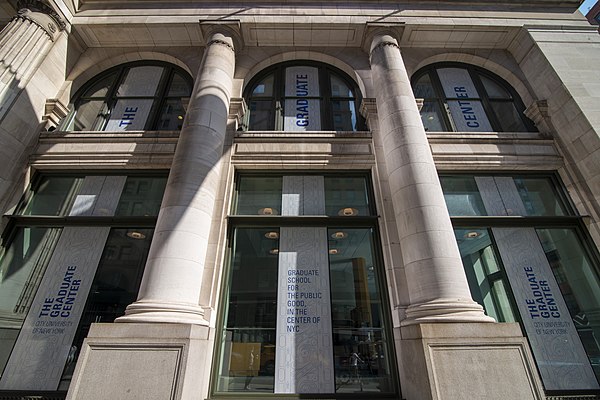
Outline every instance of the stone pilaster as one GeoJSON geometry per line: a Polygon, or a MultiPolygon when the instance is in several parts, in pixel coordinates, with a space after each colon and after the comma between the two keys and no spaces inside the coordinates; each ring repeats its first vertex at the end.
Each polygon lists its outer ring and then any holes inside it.
{"type": "Polygon", "coordinates": [[[370,58],[377,103],[380,139],[383,145],[385,162],[388,169],[389,182],[410,303],[406,311],[406,317],[401,323],[405,326],[419,323],[442,322],[484,322],[493,320],[485,315],[481,306],[472,300],[432,155],[397,41],[388,34],[377,34],[372,41],[370,58]]]}
{"type": "Polygon", "coordinates": [[[207,45],[189,104],[177,147],[158,219],[154,237],[137,301],[128,307],[125,315],[116,322],[163,322],[208,325],[208,321],[204,318],[204,311],[199,304],[201,286],[215,201],[219,186],[220,162],[223,152],[235,62],[233,38],[225,33],[213,33],[207,45]]]}
{"type": "Polygon", "coordinates": [[[18,13],[0,33],[0,86],[0,122],[11,107],[20,92],[26,85],[50,50],[54,41],[65,27],[64,23],[47,6],[34,8],[34,3],[26,4],[32,8],[21,8],[18,13]]]}

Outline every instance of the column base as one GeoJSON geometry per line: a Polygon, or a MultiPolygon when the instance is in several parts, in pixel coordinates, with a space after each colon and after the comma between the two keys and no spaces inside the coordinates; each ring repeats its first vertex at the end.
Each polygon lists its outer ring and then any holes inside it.
{"type": "Polygon", "coordinates": [[[406,318],[401,321],[401,326],[406,326],[423,323],[454,322],[496,322],[493,318],[486,315],[481,305],[471,300],[465,301],[449,300],[442,299],[438,300],[409,306],[406,310],[406,318]]]}
{"type": "Polygon", "coordinates": [[[138,398],[148,400],[178,399],[203,400],[207,398],[214,341],[214,332],[211,328],[190,324],[114,324],[102,323],[92,325],[90,332],[84,342],[67,396],[67,400],[94,400],[138,398]]]}
{"type": "Polygon", "coordinates": [[[545,400],[543,388],[526,339],[522,335],[519,324],[497,323],[444,323],[442,324],[418,324],[399,328],[401,339],[398,344],[398,352],[400,356],[400,380],[403,397],[407,400],[454,400],[475,399],[498,400],[512,399],[529,400],[545,400]]]}
{"type": "Polygon", "coordinates": [[[115,322],[119,323],[123,322],[132,323],[175,323],[201,325],[208,326],[209,322],[204,317],[204,311],[200,306],[187,304],[156,302],[145,301],[141,300],[128,305],[125,311],[125,315],[116,319],[115,322]]]}

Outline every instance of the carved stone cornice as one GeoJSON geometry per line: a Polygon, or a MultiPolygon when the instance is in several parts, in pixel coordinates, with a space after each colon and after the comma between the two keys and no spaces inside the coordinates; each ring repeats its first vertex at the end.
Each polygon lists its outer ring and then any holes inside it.
{"type": "Polygon", "coordinates": [[[56,129],[60,123],[67,115],[69,111],[67,107],[58,99],[47,99],[45,105],[45,112],[42,117],[42,121],[45,122],[45,129],[47,130],[56,129]]]}

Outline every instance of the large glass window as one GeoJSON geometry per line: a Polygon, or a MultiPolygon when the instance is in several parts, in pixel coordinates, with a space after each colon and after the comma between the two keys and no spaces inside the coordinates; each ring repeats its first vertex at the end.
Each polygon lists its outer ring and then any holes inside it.
{"type": "Polygon", "coordinates": [[[245,97],[249,110],[247,124],[249,130],[318,131],[323,130],[346,131],[355,131],[364,129],[364,122],[357,111],[360,104],[360,94],[355,83],[341,71],[324,64],[298,61],[293,63],[282,63],[268,69],[261,73],[249,83],[245,92],[245,97]]]}
{"type": "Polygon", "coordinates": [[[528,338],[545,386],[548,391],[559,392],[583,390],[597,390],[600,376],[600,321],[599,317],[600,289],[597,252],[586,237],[581,221],[572,208],[554,176],[525,175],[506,176],[449,175],[440,177],[445,197],[455,229],[456,236],[472,296],[484,307],[486,313],[500,322],[520,322],[528,338]]]}
{"type": "Polygon", "coordinates": [[[240,175],[236,183],[236,201],[230,219],[232,226],[230,266],[226,285],[216,385],[216,392],[299,393],[360,393],[367,398],[371,395],[396,392],[391,370],[394,364],[392,347],[386,327],[388,318],[384,298],[383,269],[378,251],[375,214],[370,196],[368,181],[365,176],[339,174],[320,176],[240,175]],[[299,365],[316,375],[312,379],[321,383],[305,386],[301,377],[285,372],[299,365]],[[331,382],[322,377],[331,374],[331,382]],[[327,281],[326,287],[318,286],[327,281]]]}
{"type": "Polygon", "coordinates": [[[524,107],[520,98],[511,86],[499,77],[483,69],[471,65],[455,63],[443,63],[429,66],[420,70],[413,76],[412,84],[415,97],[424,99],[421,117],[425,130],[433,132],[446,131],[469,132],[512,132],[535,131],[533,124],[523,113],[524,107]]]}
{"type": "Polygon", "coordinates": [[[143,130],[181,130],[184,116],[183,99],[190,96],[192,85],[189,75],[179,68],[165,63],[146,62],[124,64],[109,70],[92,79],[76,94],[72,103],[72,111],[59,129],[67,131],[120,131],[143,130]]]}
{"type": "Polygon", "coordinates": [[[76,176],[49,174],[36,176],[4,232],[0,260],[0,371],[0,383],[4,389],[67,390],[83,340],[93,322],[111,322],[123,313],[126,306],[136,299],[167,176],[141,174],[128,176],[82,175],[76,176]],[[34,371],[44,371],[43,378],[34,371]],[[25,364],[29,373],[21,370],[25,364]]]}

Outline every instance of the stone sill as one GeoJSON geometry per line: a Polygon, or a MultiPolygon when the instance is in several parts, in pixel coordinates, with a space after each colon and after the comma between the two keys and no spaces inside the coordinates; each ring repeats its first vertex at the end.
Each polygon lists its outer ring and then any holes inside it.
{"type": "Polygon", "coordinates": [[[42,132],[40,135],[40,139],[71,139],[79,141],[83,140],[108,141],[119,138],[133,140],[131,139],[146,138],[178,138],[180,131],[121,131],[117,132],[105,131],[53,131],[51,132],[42,132]]]}
{"type": "Polygon", "coordinates": [[[449,141],[458,143],[469,142],[496,142],[501,141],[516,142],[533,141],[537,142],[544,141],[552,142],[553,139],[538,132],[456,132],[427,132],[428,139],[438,141],[449,141]]]}
{"type": "Polygon", "coordinates": [[[261,140],[270,139],[269,141],[291,142],[305,140],[324,139],[328,140],[333,139],[371,139],[372,137],[371,132],[367,131],[318,131],[300,132],[278,131],[246,131],[242,132],[237,132],[235,136],[235,141],[243,140],[241,141],[252,140],[261,140]]]}

